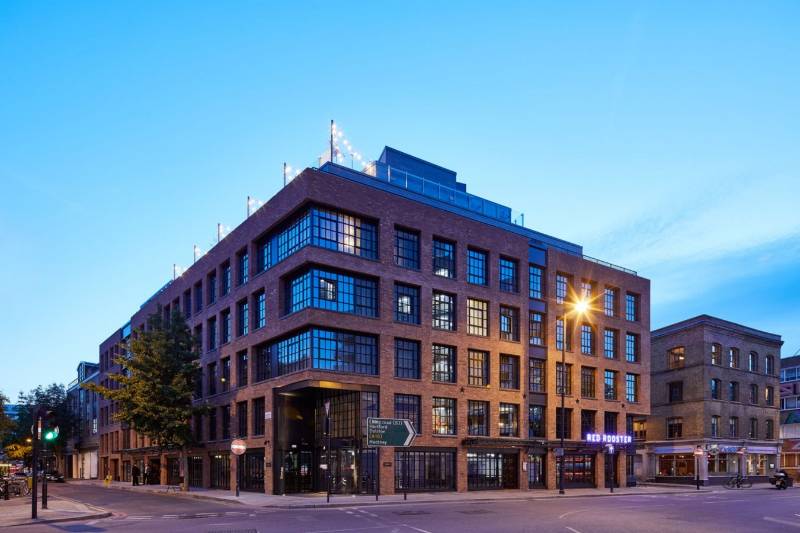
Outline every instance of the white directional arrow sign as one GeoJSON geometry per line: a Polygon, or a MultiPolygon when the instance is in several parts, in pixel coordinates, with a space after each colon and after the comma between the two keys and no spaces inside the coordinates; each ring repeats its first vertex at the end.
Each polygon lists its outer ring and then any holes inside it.
{"type": "Polygon", "coordinates": [[[371,417],[367,419],[367,445],[371,447],[375,446],[380,447],[384,446],[391,447],[405,447],[410,446],[416,435],[413,425],[410,420],[406,419],[386,418],[373,418],[371,417]]]}

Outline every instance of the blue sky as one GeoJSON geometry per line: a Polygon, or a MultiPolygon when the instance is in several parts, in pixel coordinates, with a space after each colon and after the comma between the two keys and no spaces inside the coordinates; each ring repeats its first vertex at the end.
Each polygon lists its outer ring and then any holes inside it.
{"type": "Polygon", "coordinates": [[[544,3],[320,2],[300,3],[224,2],[4,2],[0,4],[0,244],[4,260],[0,262],[0,390],[12,396],[39,383],[72,380],[79,359],[97,360],[97,345],[172,275],[172,263],[191,264],[193,243],[208,249],[219,221],[233,227],[244,218],[247,194],[266,200],[281,187],[281,164],[307,165],[323,150],[329,119],[336,118],[360,152],[375,158],[385,143],[456,170],[472,192],[525,211],[528,226],[584,245],[585,253],[633,268],[652,280],[652,325],[656,327],[704,312],[784,335],[784,356],[800,350],[800,238],[798,120],[800,116],[799,4],[795,2],[544,3]]]}

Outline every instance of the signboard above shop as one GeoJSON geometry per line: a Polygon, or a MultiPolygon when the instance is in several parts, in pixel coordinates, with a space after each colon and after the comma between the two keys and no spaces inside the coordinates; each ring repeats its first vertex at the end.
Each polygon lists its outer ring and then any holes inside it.
{"type": "Polygon", "coordinates": [[[632,441],[632,436],[630,435],[602,434],[590,433],[585,435],[585,442],[607,444],[630,444],[632,441]]]}

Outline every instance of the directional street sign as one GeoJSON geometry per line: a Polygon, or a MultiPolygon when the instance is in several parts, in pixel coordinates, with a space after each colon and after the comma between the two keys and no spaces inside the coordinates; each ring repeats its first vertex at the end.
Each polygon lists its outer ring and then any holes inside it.
{"type": "Polygon", "coordinates": [[[409,447],[416,435],[411,421],[407,419],[383,418],[375,418],[369,417],[367,420],[367,445],[371,447],[375,446],[402,447],[409,447]]]}

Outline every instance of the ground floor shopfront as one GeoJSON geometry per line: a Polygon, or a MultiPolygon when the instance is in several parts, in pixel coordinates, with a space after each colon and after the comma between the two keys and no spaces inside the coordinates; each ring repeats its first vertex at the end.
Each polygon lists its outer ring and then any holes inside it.
{"type": "Polygon", "coordinates": [[[98,447],[90,449],[77,449],[66,455],[64,461],[64,475],[69,479],[98,479],[99,453],[98,447]]]}
{"type": "Polygon", "coordinates": [[[640,451],[646,470],[646,478],[661,482],[695,483],[698,479],[704,485],[722,484],[731,476],[742,474],[756,481],[766,480],[778,470],[780,447],[775,442],[703,440],[695,441],[647,443],[640,451]]]}

